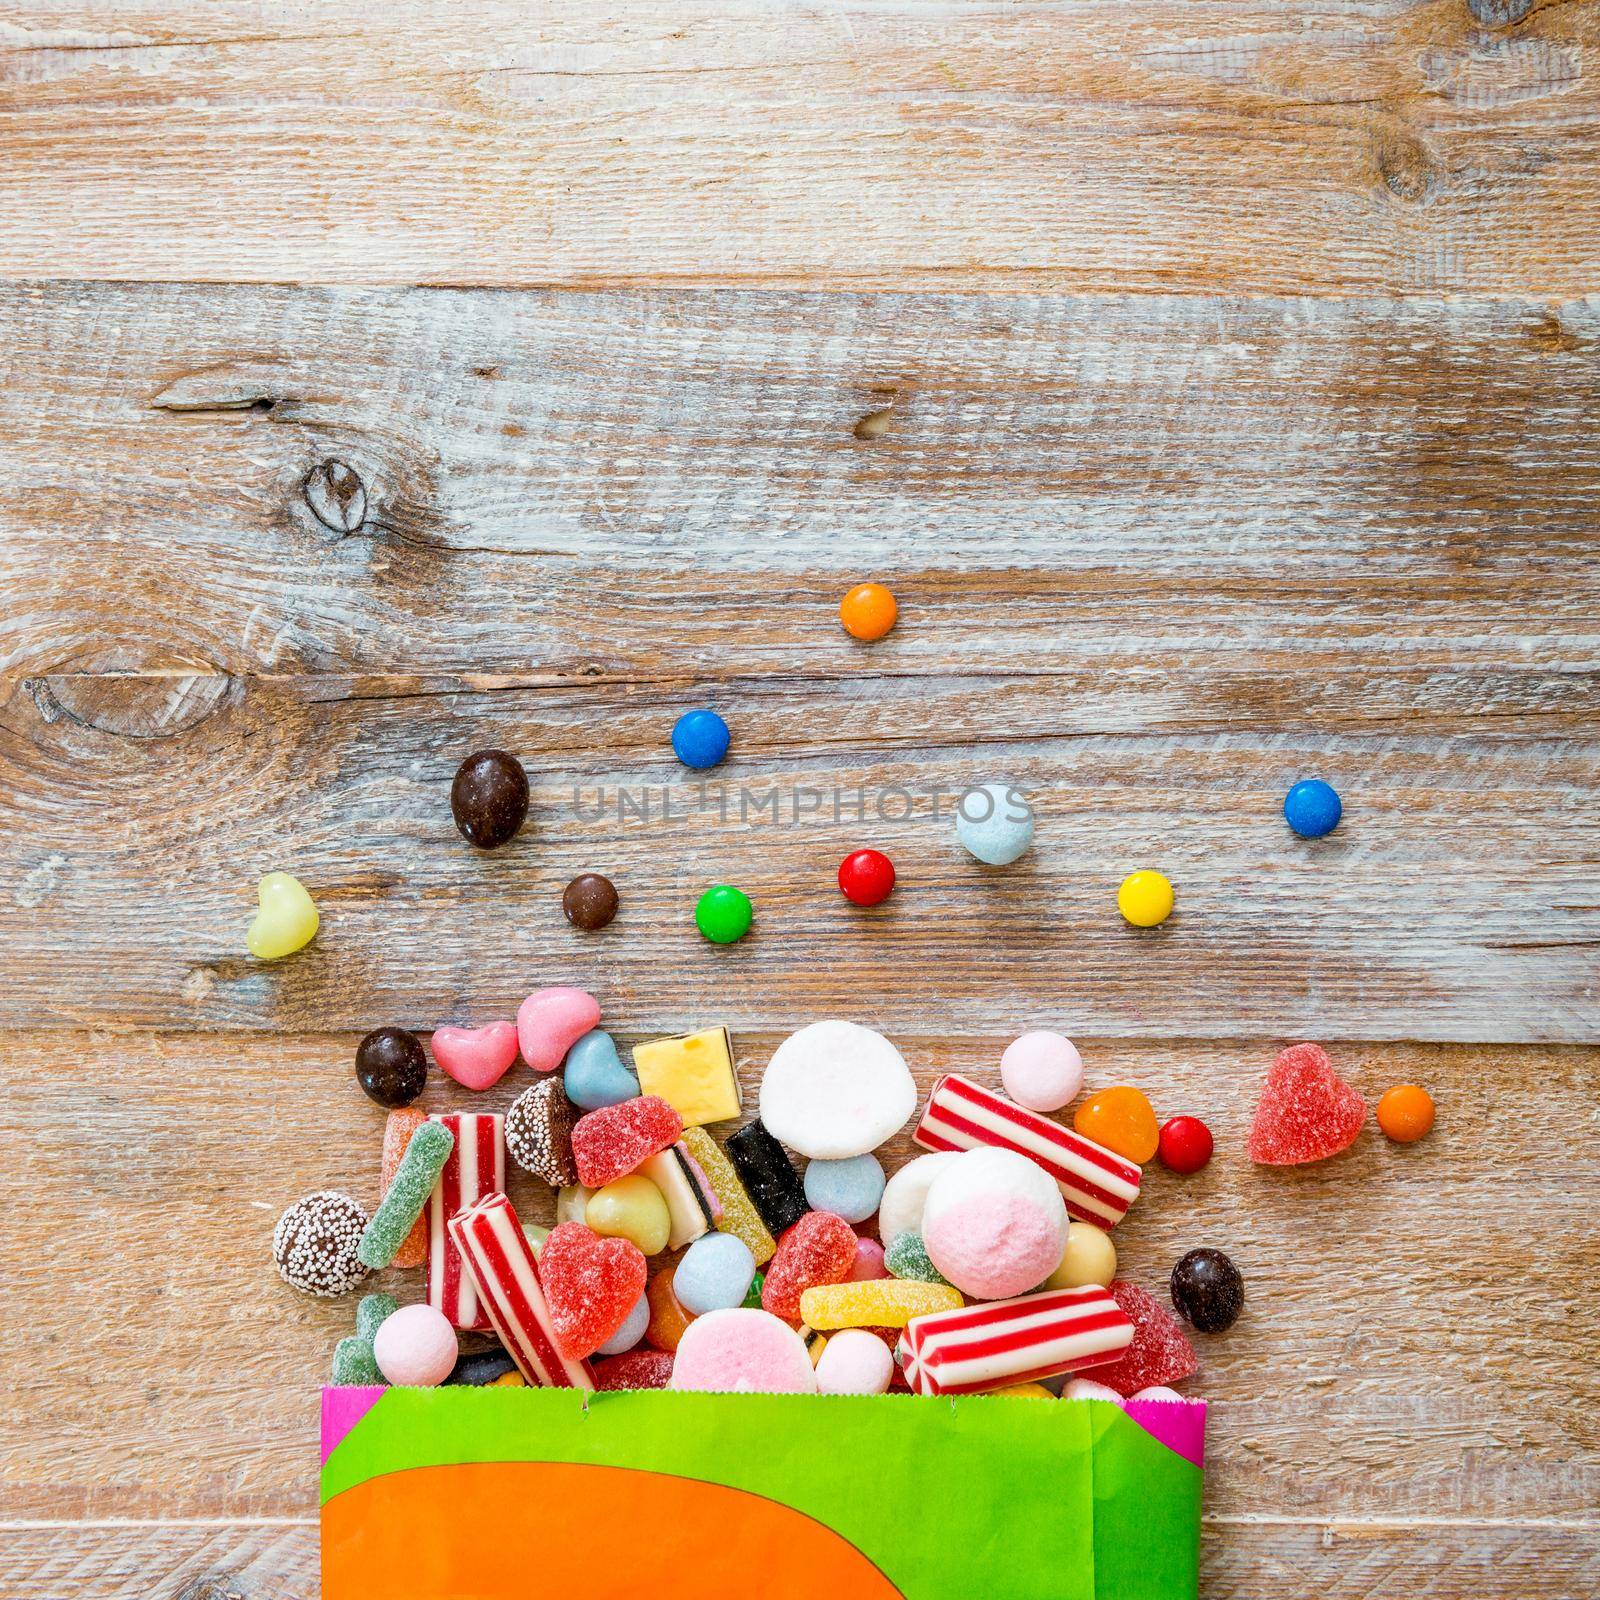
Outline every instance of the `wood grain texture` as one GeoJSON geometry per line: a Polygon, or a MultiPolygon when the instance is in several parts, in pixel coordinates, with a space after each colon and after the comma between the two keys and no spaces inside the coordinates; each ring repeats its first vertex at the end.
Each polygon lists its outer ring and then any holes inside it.
{"type": "Polygon", "coordinates": [[[1112,8],[1079,4],[842,3],[777,11],[757,0],[545,4],[535,17],[513,0],[383,4],[353,0],[266,14],[250,1],[32,0],[0,11],[7,106],[0,142],[10,202],[0,213],[0,269],[5,275],[534,284],[681,280],[1064,289],[1569,294],[1594,289],[1600,149],[1592,55],[1600,28],[1595,4],[1238,0],[1217,6],[1146,0],[1112,8]]]}
{"type": "MultiPolygon", "coordinates": [[[[1395,1080],[1429,1083],[1441,1108],[1433,1137],[1409,1150],[1388,1145],[1370,1125],[1349,1155],[1308,1171],[1256,1170],[1241,1149],[1272,1041],[1086,1044],[1091,1083],[1138,1082],[1163,1112],[1202,1111],[1218,1137],[1218,1158],[1192,1181],[1151,1168],[1136,1211],[1116,1233],[1123,1273],[1155,1289],[1181,1251],[1206,1241],[1228,1249],[1248,1279],[1246,1314],[1228,1336],[1199,1340],[1203,1367],[1192,1387],[1214,1403],[1207,1508],[1219,1516],[1356,1517],[1569,1520],[1592,1517],[1600,1487],[1591,1288],[1600,1264],[1592,1221],[1600,1198],[1600,1159],[1569,1135],[1591,1117],[1598,1060],[1592,1049],[1332,1044],[1337,1063],[1369,1098],[1395,1080]]],[[[19,1035],[5,1039],[10,1117],[31,1133],[0,1182],[11,1238],[3,1283],[19,1380],[0,1435],[0,1498],[10,1519],[295,1516],[313,1511],[316,1392],[354,1303],[311,1300],[279,1282],[270,1263],[270,1234],[281,1208],[309,1189],[333,1185],[372,1201],[383,1118],[352,1083],[353,1036],[19,1035]],[[68,1240],[75,1270],[60,1270],[68,1240]]],[[[990,1034],[900,1037],[924,1091],[941,1070],[960,1068],[988,1078],[1020,1015],[990,1034]]],[[[735,1035],[743,1082],[752,1089],[778,1035],[735,1035]]],[[[531,1219],[548,1218],[549,1190],[516,1173],[511,1194],[531,1219]]],[[[469,1097],[436,1078],[422,1103],[434,1109],[469,1097]]],[[[521,1088],[514,1077],[473,1103],[502,1109],[521,1088]]],[[[634,1015],[609,1018],[625,1044],[647,1033],[634,1015]]],[[[371,1279],[415,1298],[417,1272],[371,1279]]],[[[711,987],[693,1021],[722,1020],[711,987]]],[[[891,1167],[913,1151],[904,1134],[887,1151],[891,1167]]]]}
{"type": "Polygon", "coordinates": [[[441,671],[524,678],[1059,673],[1085,728],[1105,726],[1102,687],[1146,696],[1140,726],[1218,719],[1205,687],[1275,723],[1554,709],[1592,692],[1600,619],[1593,508],[1600,496],[1600,301],[1349,301],[664,293],[532,294],[54,285],[1,288],[0,671],[441,671]],[[904,624],[877,649],[848,648],[832,613],[836,595],[864,572],[890,576],[904,601],[904,624]]]}

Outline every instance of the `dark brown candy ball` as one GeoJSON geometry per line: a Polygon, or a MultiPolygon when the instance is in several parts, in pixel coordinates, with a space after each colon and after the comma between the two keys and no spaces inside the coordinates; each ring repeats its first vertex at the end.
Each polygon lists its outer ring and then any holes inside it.
{"type": "Polygon", "coordinates": [[[583,931],[597,931],[610,923],[617,913],[619,902],[617,890],[610,880],[596,873],[584,873],[575,878],[567,885],[562,898],[563,910],[569,922],[583,931]]]}
{"type": "Polygon", "coordinates": [[[472,844],[482,849],[494,849],[510,841],[523,825],[529,806],[529,786],[525,771],[516,758],[503,750],[487,749],[471,754],[458,770],[451,788],[451,811],[458,830],[472,844]]]}
{"type": "Polygon", "coordinates": [[[422,1044],[415,1034],[401,1028],[387,1027],[372,1031],[361,1040],[356,1053],[356,1076],[364,1092],[379,1105],[393,1110],[408,1105],[422,1093],[427,1077],[427,1060],[422,1044]]]}
{"type": "Polygon", "coordinates": [[[1238,1269],[1226,1254],[1214,1248],[1198,1248],[1188,1252],[1176,1264],[1171,1275],[1171,1295],[1175,1308],[1201,1333],[1217,1333],[1225,1331],[1235,1323],[1241,1312],[1244,1294],[1243,1279],[1238,1269]]]}

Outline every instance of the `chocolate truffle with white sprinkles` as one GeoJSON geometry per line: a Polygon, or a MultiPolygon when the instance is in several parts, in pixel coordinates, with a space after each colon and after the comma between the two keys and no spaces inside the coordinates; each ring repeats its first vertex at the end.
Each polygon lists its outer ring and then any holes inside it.
{"type": "Polygon", "coordinates": [[[538,1080],[514,1102],[505,1116],[504,1138],[507,1151],[522,1169],[556,1188],[576,1184],[577,1172],[572,1152],[572,1131],[579,1113],[564,1092],[560,1078],[554,1075],[538,1080]]]}
{"type": "Polygon", "coordinates": [[[351,1291],[365,1279],[368,1269],[358,1260],[358,1246],[368,1220],[366,1212],[355,1199],[331,1189],[311,1193],[291,1205],[279,1219],[273,1235],[273,1254],[279,1273],[291,1286],[318,1297],[335,1297],[351,1291]]]}

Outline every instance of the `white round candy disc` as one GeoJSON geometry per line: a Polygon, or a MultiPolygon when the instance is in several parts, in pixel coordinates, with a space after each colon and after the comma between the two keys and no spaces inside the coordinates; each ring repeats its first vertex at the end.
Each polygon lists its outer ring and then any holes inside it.
{"type": "Polygon", "coordinates": [[[835,1160],[865,1154],[892,1137],[914,1113],[917,1099],[914,1080],[901,1054],[886,1038],[870,1029],[843,1020],[826,1020],[798,1030],[780,1045],[768,1065],[759,1090],[760,1119],[774,1137],[808,1159],[835,1160]]]}

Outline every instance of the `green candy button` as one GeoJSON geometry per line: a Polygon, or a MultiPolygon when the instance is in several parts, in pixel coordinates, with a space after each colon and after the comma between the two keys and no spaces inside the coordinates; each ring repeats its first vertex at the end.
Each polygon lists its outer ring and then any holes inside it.
{"type": "Polygon", "coordinates": [[[738,888],[727,885],[716,885],[706,891],[697,902],[695,913],[696,925],[704,937],[714,943],[729,944],[737,941],[749,931],[753,920],[753,909],[750,899],[738,888]]]}

